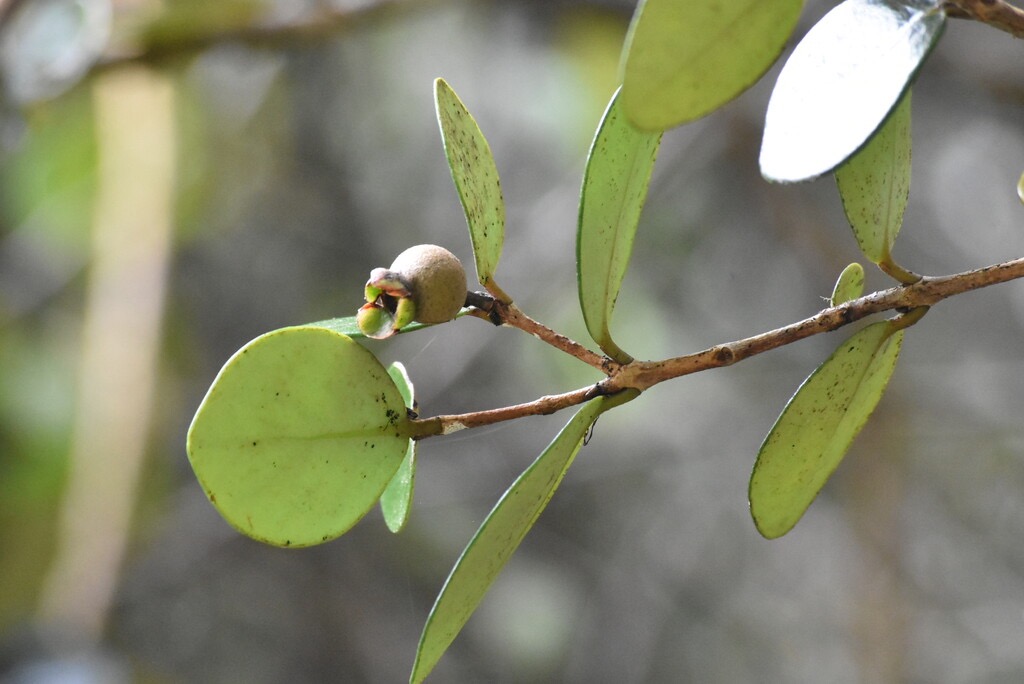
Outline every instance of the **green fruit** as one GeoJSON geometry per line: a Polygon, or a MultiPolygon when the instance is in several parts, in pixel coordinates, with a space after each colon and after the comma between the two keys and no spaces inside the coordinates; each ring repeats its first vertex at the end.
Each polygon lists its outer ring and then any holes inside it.
{"type": "Polygon", "coordinates": [[[417,245],[406,250],[397,256],[388,271],[398,275],[407,286],[415,309],[415,321],[425,324],[438,324],[454,319],[465,303],[467,291],[465,271],[459,259],[446,249],[435,245],[417,245]]]}

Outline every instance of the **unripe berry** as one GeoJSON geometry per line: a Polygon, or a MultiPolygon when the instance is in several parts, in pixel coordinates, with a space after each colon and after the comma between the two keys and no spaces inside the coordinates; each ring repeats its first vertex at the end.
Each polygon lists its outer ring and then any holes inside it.
{"type": "Polygon", "coordinates": [[[434,245],[417,245],[406,250],[397,256],[389,270],[400,277],[407,287],[415,309],[415,320],[424,324],[436,324],[453,320],[465,303],[467,291],[465,271],[459,259],[447,249],[434,245]]]}
{"type": "Polygon", "coordinates": [[[360,329],[368,337],[383,339],[391,336],[414,321],[429,325],[441,323],[454,319],[465,303],[467,294],[465,272],[458,258],[444,248],[434,245],[419,245],[401,252],[389,269],[374,268],[365,287],[365,298],[367,302],[357,313],[357,322],[360,329]]]}

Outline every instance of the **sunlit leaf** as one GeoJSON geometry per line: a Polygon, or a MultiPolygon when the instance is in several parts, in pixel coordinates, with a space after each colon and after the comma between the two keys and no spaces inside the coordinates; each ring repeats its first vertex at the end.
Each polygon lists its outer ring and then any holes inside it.
{"type": "Polygon", "coordinates": [[[835,175],[844,210],[860,247],[867,258],[877,264],[889,259],[891,248],[901,227],[909,195],[911,168],[911,94],[908,90],[897,107],[864,147],[837,169],[835,175]]]}
{"type": "Polygon", "coordinates": [[[1022,174],[1019,180],[1017,185],[1017,189],[1018,195],[1022,203],[1024,203],[1024,174],[1022,174]]]}
{"type": "Polygon", "coordinates": [[[622,95],[626,114],[635,125],[646,130],[662,130],[706,115],[732,99],[756,82],[778,57],[794,28],[802,7],[802,0],[767,0],[710,3],[697,0],[646,0],[637,7],[627,40],[622,95]]]}
{"type": "MultiPolygon", "coordinates": [[[[380,504],[383,516],[388,527],[394,533],[398,533],[405,527],[411,510],[415,481],[417,441],[411,440],[401,465],[381,495],[380,504]]],[[[388,373],[394,381],[400,392],[408,410],[415,412],[416,406],[413,386],[404,365],[399,362],[394,362],[387,369],[388,373]]]]}
{"type": "Polygon", "coordinates": [[[588,331],[606,354],[622,362],[633,360],[612,339],[609,329],[612,314],[630,259],[640,215],[646,196],[661,138],[661,133],[645,133],[633,128],[622,112],[621,98],[617,92],[610,102],[591,147],[582,186],[578,222],[577,247],[577,270],[580,302],[588,331]]]}
{"type": "Polygon", "coordinates": [[[863,268],[860,264],[855,262],[848,265],[841,273],[835,285],[830,300],[831,306],[837,306],[860,297],[863,293],[865,281],[865,273],[863,268]]]}
{"type": "Polygon", "coordinates": [[[301,326],[272,331],[248,343],[225,364],[200,405],[188,433],[187,450],[193,468],[210,501],[233,528],[260,541],[279,546],[307,546],[333,539],[351,528],[373,506],[400,465],[409,446],[407,412],[398,387],[372,354],[344,335],[318,327],[301,326]]]}
{"type": "Polygon", "coordinates": [[[479,282],[486,287],[494,275],[502,250],[504,237],[505,207],[498,174],[491,150],[476,122],[457,95],[443,79],[435,80],[435,104],[445,152],[468,223],[479,282]]]}
{"type": "Polygon", "coordinates": [[[890,320],[870,325],[849,338],[804,382],[791,399],[761,446],[749,485],[749,498],[752,517],[759,532],[768,539],[784,535],[796,524],[839,464],[880,399],[893,372],[903,339],[903,332],[890,320]]]}
{"type": "Polygon", "coordinates": [[[611,397],[601,397],[588,403],[576,414],[538,458],[508,489],[490,513],[464,551],[450,574],[429,615],[421,639],[411,677],[413,683],[424,681],[476,608],[490,586],[548,503],[582,445],[585,435],[600,413],[635,397],[635,392],[624,393],[611,397]]]}
{"type": "Polygon", "coordinates": [[[806,34],[783,68],[769,102],[760,157],[761,173],[769,180],[791,182],[807,180],[833,170],[863,146],[897,104],[941,34],[946,16],[934,0],[847,0],[832,10],[806,34]]]}

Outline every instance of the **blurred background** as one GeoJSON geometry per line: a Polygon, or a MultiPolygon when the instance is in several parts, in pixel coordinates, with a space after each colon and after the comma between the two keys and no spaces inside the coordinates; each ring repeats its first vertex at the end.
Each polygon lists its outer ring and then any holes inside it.
{"type": "MultiPolygon", "coordinates": [[[[574,291],[575,206],[588,144],[616,83],[620,47],[635,3],[615,0],[227,0],[220,1],[4,0],[0,7],[0,505],[0,682],[394,682],[407,680],[422,625],[451,565],[500,494],[569,419],[563,413],[422,442],[413,516],[402,535],[391,536],[376,510],[340,540],[302,551],[265,547],[232,531],[205,499],[188,465],[183,442],[192,415],[222,363],[249,339],[277,327],[355,313],[368,272],[414,243],[439,243],[472,263],[468,234],[439,141],[431,81],[443,75],[473,112],[494,150],[508,207],[507,237],[498,280],[528,314],[581,341],[587,338],[574,291]]],[[[641,399],[602,417],[556,497],[432,676],[438,682],[1018,682],[1024,675],[1024,283],[1010,283],[943,302],[909,333],[889,392],[840,469],[794,532],[772,543],[759,538],[747,513],[746,481],[761,441],[792,392],[850,331],[817,337],[737,365],[658,386],[641,399]]],[[[638,358],[665,358],[769,330],[821,310],[841,267],[859,257],[832,181],[776,187],[761,180],[756,163],[763,115],[778,64],[761,83],[716,114],[666,134],[615,323],[616,340],[638,358]]],[[[934,276],[1024,255],[1024,211],[1013,190],[1024,166],[1024,42],[967,21],[952,21],[914,89],[914,171],[910,207],[894,256],[908,268],[934,276]]],[[[402,360],[410,370],[423,416],[496,407],[593,383],[592,370],[522,334],[468,318],[370,346],[382,361],[402,360]]],[[[799,35],[835,3],[808,1],[799,35]]],[[[872,269],[868,287],[890,285],[872,269]]]]}

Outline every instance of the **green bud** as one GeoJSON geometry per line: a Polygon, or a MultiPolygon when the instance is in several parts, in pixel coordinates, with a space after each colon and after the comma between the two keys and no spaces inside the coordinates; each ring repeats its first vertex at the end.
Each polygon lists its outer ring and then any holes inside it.
{"type": "Polygon", "coordinates": [[[407,297],[398,299],[394,316],[393,327],[396,332],[413,322],[416,318],[416,306],[414,300],[407,297]]]}
{"type": "Polygon", "coordinates": [[[376,339],[384,339],[393,335],[397,331],[393,324],[395,319],[392,313],[382,306],[373,301],[362,306],[358,311],[356,316],[357,324],[361,332],[368,337],[376,339]]]}

